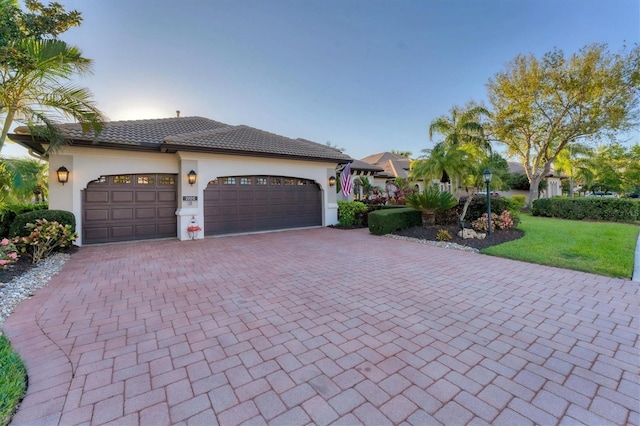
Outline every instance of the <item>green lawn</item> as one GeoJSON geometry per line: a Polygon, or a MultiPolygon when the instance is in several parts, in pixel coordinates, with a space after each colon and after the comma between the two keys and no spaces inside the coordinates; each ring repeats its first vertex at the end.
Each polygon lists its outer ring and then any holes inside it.
{"type": "Polygon", "coordinates": [[[4,336],[0,336],[0,425],[7,425],[17,407],[26,390],[26,370],[18,355],[12,349],[9,342],[4,336]]]}
{"type": "Polygon", "coordinates": [[[583,271],[612,277],[631,278],[633,273],[635,250],[640,227],[635,225],[605,222],[590,222],[534,217],[530,215],[521,215],[522,223],[517,227],[525,232],[524,238],[482,250],[481,253],[502,257],[574,270],[583,271]]]}

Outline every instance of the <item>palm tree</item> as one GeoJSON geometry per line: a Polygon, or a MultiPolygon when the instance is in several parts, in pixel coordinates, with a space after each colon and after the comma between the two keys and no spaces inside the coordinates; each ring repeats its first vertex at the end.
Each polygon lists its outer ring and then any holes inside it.
{"type": "Polygon", "coordinates": [[[488,117],[490,114],[488,110],[481,106],[470,104],[465,109],[455,106],[451,110],[451,117],[443,116],[439,117],[432,121],[429,127],[429,137],[432,141],[435,133],[444,136],[443,144],[448,147],[455,146],[460,146],[468,144],[474,145],[480,148],[488,155],[492,152],[491,145],[488,138],[486,137],[481,119],[483,116],[488,117]]]}
{"type": "Polygon", "coordinates": [[[411,194],[406,197],[406,205],[412,209],[420,211],[422,215],[422,222],[424,227],[435,225],[435,214],[440,211],[445,211],[452,208],[458,204],[458,200],[449,192],[441,191],[434,187],[429,187],[419,194],[411,194]]]}
{"type": "Polygon", "coordinates": [[[426,155],[423,158],[413,161],[410,166],[410,179],[423,179],[427,180],[440,179],[440,183],[449,183],[453,182],[461,185],[468,184],[469,177],[477,173],[479,169],[479,165],[485,157],[484,153],[475,145],[469,144],[448,146],[443,142],[437,144],[432,150],[424,150],[426,155]]]}
{"type": "Polygon", "coordinates": [[[573,143],[567,145],[564,149],[560,151],[554,163],[555,170],[569,176],[569,189],[570,197],[574,198],[574,182],[576,178],[582,178],[590,184],[594,174],[588,169],[588,159],[593,156],[593,150],[588,146],[578,143],[573,143]]]}
{"type": "Polygon", "coordinates": [[[484,107],[471,104],[464,109],[454,106],[451,110],[451,117],[441,116],[432,121],[429,127],[429,137],[432,141],[435,133],[444,136],[443,140],[435,145],[432,150],[424,150],[426,157],[413,162],[411,166],[411,173],[413,178],[440,178],[441,182],[446,183],[451,182],[452,177],[456,184],[468,186],[469,182],[463,182],[467,177],[478,172],[478,164],[491,154],[491,145],[485,134],[481,118],[490,114],[484,107]]]}
{"type": "Polygon", "coordinates": [[[0,202],[5,200],[23,202],[44,202],[48,197],[48,163],[34,159],[10,158],[0,158],[0,202]]]}
{"type": "Polygon", "coordinates": [[[23,39],[14,43],[13,47],[22,53],[27,60],[16,64],[12,61],[0,61],[0,121],[2,125],[0,135],[0,152],[5,142],[7,135],[14,121],[26,124],[33,135],[46,137],[51,143],[49,150],[56,150],[65,140],[56,125],[61,118],[73,119],[81,124],[83,131],[93,131],[99,134],[103,125],[103,117],[91,99],[91,93],[86,89],[67,84],[74,74],[85,74],[90,72],[92,61],[83,57],[79,49],[60,40],[23,39]]]}

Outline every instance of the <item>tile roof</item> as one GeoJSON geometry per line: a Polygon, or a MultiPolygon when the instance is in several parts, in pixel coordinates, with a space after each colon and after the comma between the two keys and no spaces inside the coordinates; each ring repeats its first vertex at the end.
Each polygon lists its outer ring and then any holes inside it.
{"type": "Polygon", "coordinates": [[[385,170],[381,167],[368,163],[364,162],[360,160],[354,160],[351,164],[351,170],[359,170],[364,171],[381,172],[385,170]]]}
{"type": "Polygon", "coordinates": [[[408,178],[410,165],[412,160],[408,158],[389,152],[383,152],[368,156],[360,160],[362,162],[374,165],[382,169],[377,175],[380,177],[399,177],[404,179],[408,178]]]}
{"type": "Polygon", "coordinates": [[[525,173],[525,169],[523,165],[519,163],[511,161],[508,161],[508,166],[510,174],[511,173],[520,173],[524,174],[525,173]]]}
{"type": "Polygon", "coordinates": [[[106,142],[130,145],[161,144],[166,137],[192,132],[212,130],[229,127],[229,125],[202,117],[185,117],[183,118],[173,118],[106,122],[103,130],[96,138],[94,132],[83,133],[79,124],[64,124],[59,126],[67,138],[76,141],[86,140],[95,143],[106,142]]]}
{"type": "Polygon", "coordinates": [[[239,151],[247,153],[256,153],[332,159],[339,160],[347,160],[351,158],[336,149],[303,139],[293,139],[243,125],[238,126],[230,126],[208,131],[196,132],[166,137],[163,144],[174,146],[213,148],[224,151],[239,151]]]}
{"type": "MultiPolygon", "coordinates": [[[[127,149],[155,149],[167,151],[178,150],[191,151],[189,150],[250,154],[265,156],[288,156],[311,159],[330,160],[345,162],[352,160],[349,156],[332,147],[302,139],[292,139],[243,125],[234,126],[201,117],[162,118],[160,119],[106,122],[103,131],[96,137],[93,132],[83,133],[80,124],[65,124],[58,126],[72,145],[101,146],[119,147],[127,149]]],[[[26,143],[24,136],[29,132],[27,128],[16,128],[16,141],[26,143]]],[[[34,148],[34,143],[28,143],[30,148],[34,148]]]]}
{"type": "Polygon", "coordinates": [[[385,162],[391,160],[395,161],[398,160],[407,160],[407,158],[400,155],[389,152],[380,152],[382,153],[373,154],[361,159],[361,161],[372,164],[377,164],[385,162]]]}

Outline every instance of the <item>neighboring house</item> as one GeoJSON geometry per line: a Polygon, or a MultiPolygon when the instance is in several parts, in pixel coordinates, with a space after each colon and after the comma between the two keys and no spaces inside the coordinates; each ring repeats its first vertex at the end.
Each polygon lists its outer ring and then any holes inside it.
{"type": "MultiPolygon", "coordinates": [[[[186,228],[194,221],[203,229],[196,237],[312,226],[325,226],[337,223],[337,195],[334,188],[329,189],[330,179],[340,165],[353,160],[332,147],[302,139],[292,139],[242,125],[234,126],[201,117],[182,117],[165,119],[107,122],[99,136],[82,132],[79,124],[67,124],[60,126],[68,144],[48,156],[50,175],[49,180],[50,208],[70,211],[75,213],[80,245],[109,242],[163,238],[190,239],[186,228]],[[59,183],[56,171],[64,166],[69,172],[68,183],[59,183]]],[[[44,155],[48,141],[30,136],[26,128],[19,128],[9,138],[38,155],[44,155]]]]}
{"type": "MultiPolygon", "coordinates": [[[[547,183],[547,189],[540,191],[540,198],[549,198],[562,195],[562,179],[566,179],[566,176],[559,174],[552,170],[544,179],[547,183]]],[[[523,165],[516,162],[508,161],[509,173],[526,174],[525,169],[523,165]]],[[[529,196],[529,191],[525,190],[516,190],[512,189],[508,191],[499,191],[500,195],[507,197],[510,197],[514,195],[523,195],[527,197],[529,196]]]]}
{"type": "MultiPolygon", "coordinates": [[[[350,196],[346,197],[340,193],[337,197],[342,200],[363,200],[364,195],[363,190],[362,179],[366,178],[372,186],[376,186],[374,182],[376,174],[384,172],[383,168],[358,160],[354,160],[350,165],[352,179],[353,181],[353,188],[350,196]]],[[[342,168],[337,171],[339,175],[342,171],[342,168]]]]}
{"type": "MultiPolygon", "coordinates": [[[[385,190],[388,185],[392,185],[396,178],[408,179],[412,159],[389,152],[373,154],[361,159],[360,162],[366,163],[380,168],[383,170],[374,174],[372,184],[385,190]]],[[[424,188],[424,184],[421,180],[416,183],[418,190],[422,191],[424,188]]]]}

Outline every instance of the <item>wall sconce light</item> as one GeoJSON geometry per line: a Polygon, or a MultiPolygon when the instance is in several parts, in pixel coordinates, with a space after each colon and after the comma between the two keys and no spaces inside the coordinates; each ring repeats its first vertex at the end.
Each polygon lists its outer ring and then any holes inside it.
{"type": "Polygon", "coordinates": [[[335,176],[331,176],[328,181],[330,187],[331,187],[335,186],[336,182],[336,178],[335,176]]]}
{"type": "Polygon", "coordinates": [[[188,183],[191,185],[195,184],[196,182],[197,175],[195,171],[193,170],[191,170],[188,174],[188,183]]]}
{"type": "Polygon", "coordinates": [[[67,168],[63,166],[62,166],[57,169],[57,176],[58,182],[62,183],[64,185],[68,180],[69,176],[69,172],[67,168]]]}

